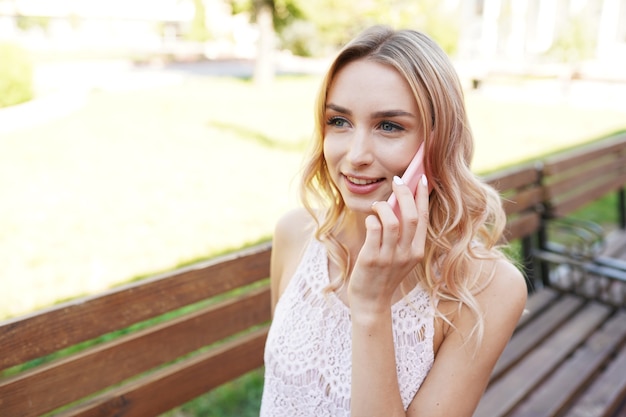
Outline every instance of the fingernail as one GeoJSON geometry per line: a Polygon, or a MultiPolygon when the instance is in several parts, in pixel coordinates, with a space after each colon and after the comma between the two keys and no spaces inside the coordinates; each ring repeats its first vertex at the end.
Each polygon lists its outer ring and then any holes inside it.
{"type": "Polygon", "coordinates": [[[378,202],[378,201],[374,201],[371,205],[372,209],[378,202]]]}
{"type": "Polygon", "coordinates": [[[402,179],[398,176],[394,176],[393,179],[394,183],[398,185],[403,185],[404,183],[402,179]]]}
{"type": "Polygon", "coordinates": [[[428,185],[428,181],[426,176],[425,175],[424,173],[421,178],[421,181],[424,186],[427,186],[428,185]]]}

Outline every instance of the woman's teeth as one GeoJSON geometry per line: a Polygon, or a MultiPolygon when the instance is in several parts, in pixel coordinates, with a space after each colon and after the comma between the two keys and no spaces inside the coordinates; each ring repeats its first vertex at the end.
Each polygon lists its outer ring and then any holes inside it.
{"type": "Polygon", "coordinates": [[[380,181],[377,179],[361,179],[348,176],[347,175],[348,180],[353,183],[359,185],[366,185],[380,181]]]}

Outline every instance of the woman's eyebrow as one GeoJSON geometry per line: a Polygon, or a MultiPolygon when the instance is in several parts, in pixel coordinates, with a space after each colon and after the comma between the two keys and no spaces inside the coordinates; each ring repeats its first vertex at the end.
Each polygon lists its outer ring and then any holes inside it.
{"type": "Polygon", "coordinates": [[[381,111],[373,113],[372,117],[377,118],[382,118],[403,117],[409,117],[416,118],[416,117],[413,113],[402,110],[388,110],[384,111],[381,111]]]}
{"type": "Polygon", "coordinates": [[[338,105],[331,103],[327,103],[326,106],[327,111],[329,109],[343,114],[352,115],[352,112],[348,109],[338,105]]]}
{"type": "MultiPolygon", "coordinates": [[[[372,115],[373,118],[381,118],[404,117],[408,117],[417,118],[413,113],[402,110],[385,110],[383,111],[374,112],[372,115]]],[[[344,107],[331,103],[327,103],[326,108],[340,113],[348,115],[352,115],[352,111],[344,107]]]]}

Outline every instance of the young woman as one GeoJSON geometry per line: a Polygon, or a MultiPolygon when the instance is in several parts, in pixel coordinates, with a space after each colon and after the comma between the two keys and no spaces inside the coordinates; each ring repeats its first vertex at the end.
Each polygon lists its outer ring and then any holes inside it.
{"type": "Polygon", "coordinates": [[[506,220],[497,193],[477,179],[469,167],[474,146],[458,78],[447,56],[430,38],[416,31],[372,27],[361,34],[341,51],[326,74],[318,97],[315,143],[302,177],[303,207],[287,214],[276,224],[271,269],[273,320],[265,351],[266,372],[261,415],[271,417],[370,416],[472,416],[495,364],[510,337],[525,305],[527,290],[522,274],[497,249],[506,220]],[[420,178],[415,197],[400,178],[423,143],[425,175],[420,178]],[[399,216],[386,201],[393,192],[398,200],[399,216]]]}

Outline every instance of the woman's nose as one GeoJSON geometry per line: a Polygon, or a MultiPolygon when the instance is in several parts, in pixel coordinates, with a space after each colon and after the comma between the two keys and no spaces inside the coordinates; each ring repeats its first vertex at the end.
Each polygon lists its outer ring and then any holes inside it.
{"type": "Polygon", "coordinates": [[[350,163],[355,166],[361,166],[370,164],[373,160],[372,145],[368,132],[363,129],[356,129],[350,142],[350,146],[347,153],[347,158],[350,163]]]}

